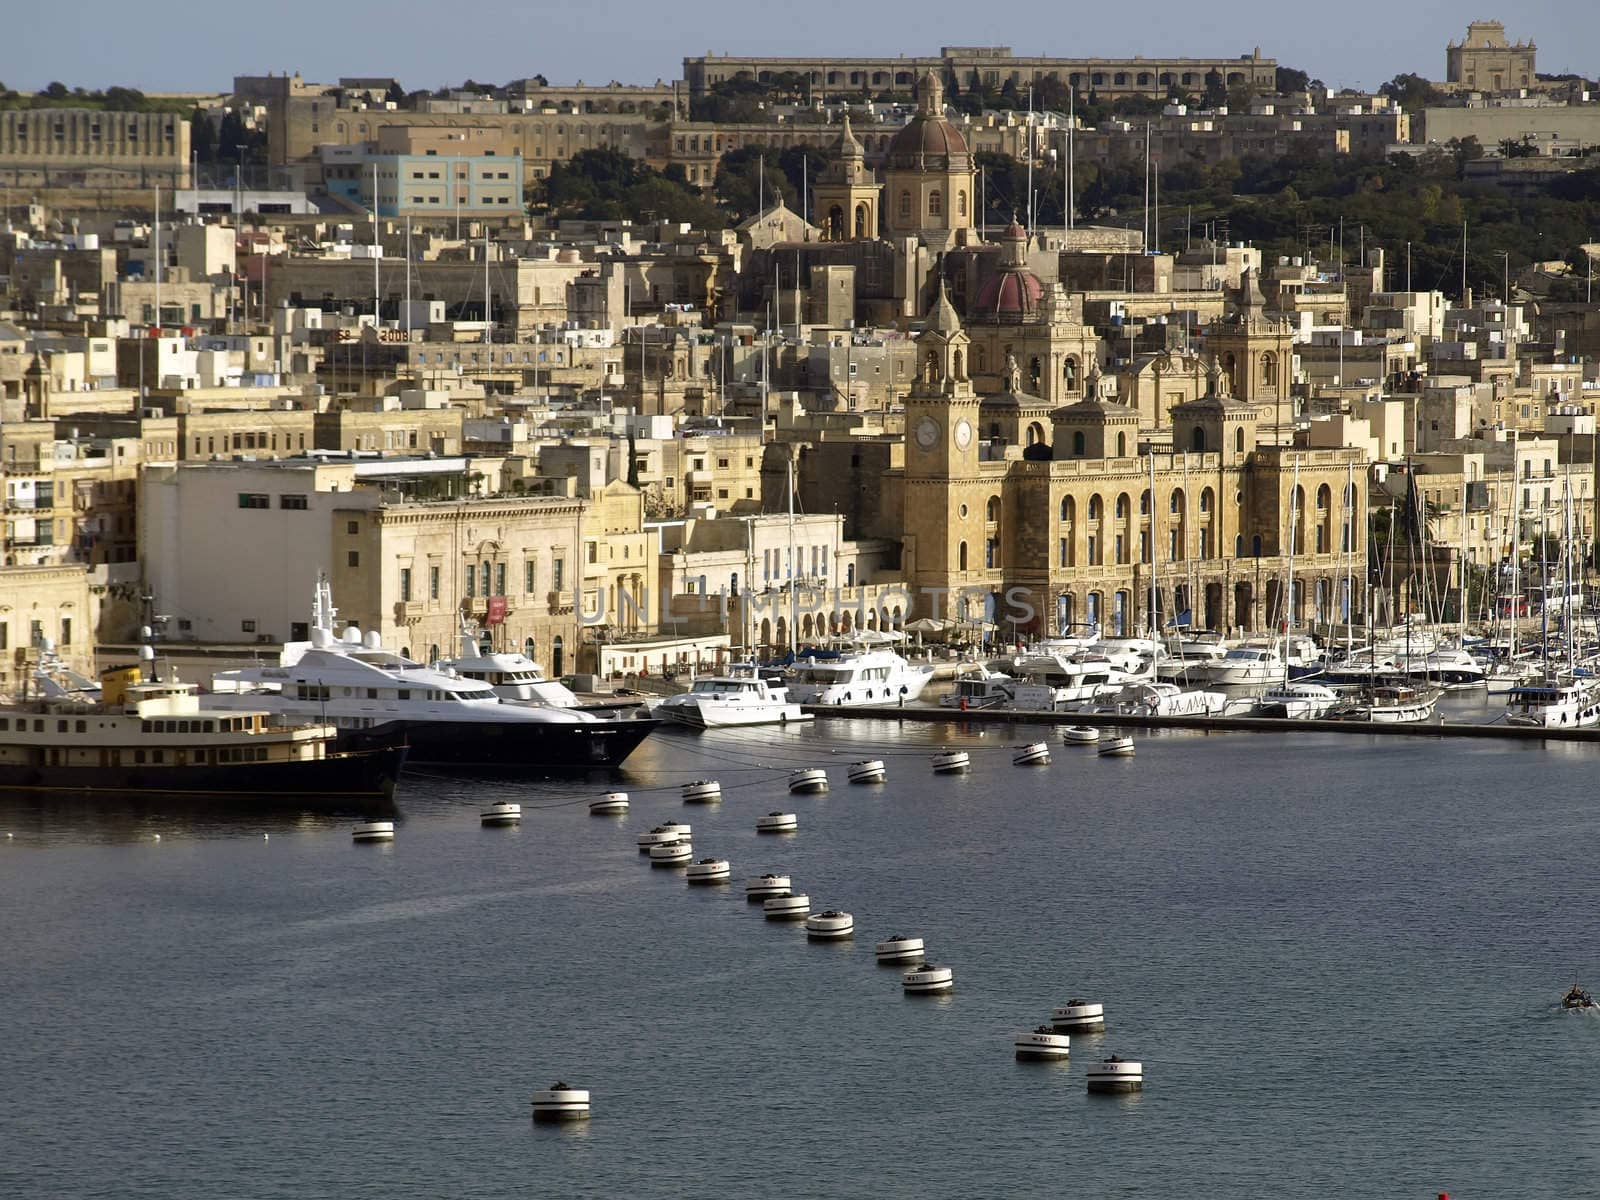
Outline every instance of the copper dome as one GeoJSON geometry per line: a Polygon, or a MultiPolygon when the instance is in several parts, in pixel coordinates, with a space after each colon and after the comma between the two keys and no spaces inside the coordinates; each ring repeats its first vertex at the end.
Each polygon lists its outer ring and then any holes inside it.
{"type": "Polygon", "coordinates": [[[971,152],[959,128],[943,116],[942,85],[933,73],[929,71],[918,84],[919,105],[917,113],[892,139],[887,150],[886,165],[888,169],[919,170],[972,170],[971,152]]]}

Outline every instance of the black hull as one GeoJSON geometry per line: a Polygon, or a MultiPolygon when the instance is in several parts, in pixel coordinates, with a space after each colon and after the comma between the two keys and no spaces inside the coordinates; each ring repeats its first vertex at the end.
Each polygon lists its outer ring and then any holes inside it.
{"type": "Polygon", "coordinates": [[[170,798],[205,797],[392,800],[395,784],[408,752],[405,746],[392,740],[351,752],[332,754],[326,758],[287,762],[255,762],[231,764],[100,766],[46,766],[0,763],[0,792],[84,794],[104,793],[127,797],[146,795],[170,798]]]}
{"type": "Polygon", "coordinates": [[[396,721],[361,730],[341,732],[339,746],[355,748],[405,739],[411,748],[407,764],[465,766],[481,768],[585,768],[618,766],[660,725],[655,719],[625,719],[613,721],[570,723],[396,721]]]}

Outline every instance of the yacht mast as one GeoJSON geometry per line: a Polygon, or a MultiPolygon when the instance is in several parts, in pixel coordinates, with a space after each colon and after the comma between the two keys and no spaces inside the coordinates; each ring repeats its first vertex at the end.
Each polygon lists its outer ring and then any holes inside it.
{"type": "Polygon", "coordinates": [[[795,638],[796,598],[798,579],[798,565],[794,539],[794,483],[792,455],[786,451],[787,512],[789,573],[789,598],[788,647],[792,656],[796,646],[795,638]]]}
{"type": "Polygon", "coordinates": [[[1287,586],[1284,602],[1283,638],[1282,642],[1283,684],[1286,689],[1289,682],[1289,635],[1292,629],[1294,612],[1294,558],[1297,547],[1299,510],[1299,486],[1298,482],[1300,459],[1297,454],[1294,461],[1292,476],[1290,519],[1289,523],[1290,539],[1286,571],[1287,586]]]}

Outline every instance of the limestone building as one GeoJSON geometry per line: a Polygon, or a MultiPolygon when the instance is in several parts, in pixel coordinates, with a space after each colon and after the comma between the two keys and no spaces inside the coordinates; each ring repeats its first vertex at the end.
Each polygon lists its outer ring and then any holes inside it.
{"type": "Polygon", "coordinates": [[[848,114],[843,117],[840,137],[835,146],[835,160],[819,175],[812,194],[824,238],[830,241],[873,239],[878,234],[880,191],[874,172],[866,166],[863,146],[853,134],[848,114]]]}
{"type": "Polygon", "coordinates": [[[0,179],[8,186],[169,187],[190,187],[190,122],[170,112],[121,112],[66,108],[62,109],[19,109],[0,112],[0,179]]]}
{"type": "Polygon", "coordinates": [[[1502,21],[1470,21],[1464,40],[1448,44],[1446,82],[1465,89],[1493,92],[1535,87],[1537,81],[1536,66],[1536,46],[1532,41],[1508,43],[1502,21]]]}
{"type": "Polygon", "coordinates": [[[904,569],[917,614],[987,619],[1006,637],[1093,622],[1113,634],[1147,628],[1152,605],[1159,625],[1188,610],[1197,626],[1251,630],[1334,621],[1363,608],[1361,589],[1366,554],[1365,461],[1360,451],[1257,445],[1258,407],[1229,397],[1222,368],[1212,360],[1205,396],[1172,408],[1172,449],[1155,451],[1141,442],[1139,412],[1102,396],[1099,369],[1090,367],[1083,400],[1055,407],[1012,395],[980,400],[967,373],[972,345],[942,290],[919,346],[920,373],[906,404],[907,442],[901,480],[904,497],[904,569]],[[1011,437],[979,437],[984,421],[999,422],[1011,437]],[[1285,568],[1291,543],[1295,549],[1292,596],[1285,568]],[[1048,443],[1027,431],[1047,420],[1048,443]]]}
{"type": "Polygon", "coordinates": [[[971,239],[977,192],[973,157],[959,127],[944,116],[943,86],[936,74],[929,72],[917,83],[918,107],[915,115],[890,143],[883,167],[886,200],[881,228],[888,238],[915,237],[936,249],[971,239]]]}

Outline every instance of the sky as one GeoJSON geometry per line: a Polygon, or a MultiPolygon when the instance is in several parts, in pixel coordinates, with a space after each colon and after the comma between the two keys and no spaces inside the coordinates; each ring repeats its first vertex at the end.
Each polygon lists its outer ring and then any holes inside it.
{"type": "Polygon", "coordinates": [[[307,81],[333,83],[341,76],[395,76],[410,90],[473,79],[496,84],[541,73],[554,84],[669,81],[682,76],[682,57],[715,53],[778,55],[936,55],[942,45],[1006,45],[1016,53],[1058,56],[1237,56],[1254,50],[1330,84],[1372,89],[1402,71],[1442,80],[1446,42],[1463,37],[1469,18],[1502,19],[1510,40],[1534,39],[1541,73],[1600,73],[1600,4],[1592,0],[1521,0],[1498,11],[1482,0],[1469,7],[1456,0],[1345,0],[1338,4],[1307,5],[1275,0],[1144,0],[1143,4],[1081,4],[1024,0],[986,6],[949,0],[920,0],[917,5],[811,0],[768,23],[765,4],[724,0],[476,0],[459,8],[424,0],[386,0],[386,4],[292,0],[228,11],[186,0],[147,0],[135,13],[120,0],[74,0],[67,22],[51,4],[25,4],[9,15],[0,57],[0,84],[35,91],[54,80],[91,89],[119,84],[148,91],[227,92],[233,76],[298,71],[307,81]]]}

